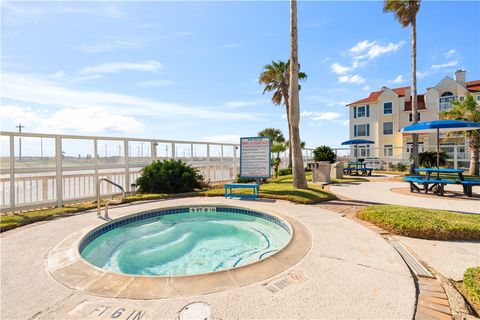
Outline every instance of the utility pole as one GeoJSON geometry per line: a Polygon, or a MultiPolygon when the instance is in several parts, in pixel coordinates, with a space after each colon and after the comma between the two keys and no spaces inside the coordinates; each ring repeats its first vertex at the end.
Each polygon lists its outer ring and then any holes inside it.
{"type": "MultiPolygon", "coordinates": [[[[21,161],[22,155],[22,141],[20,136],[19,138],[19,161],[21,161]]],[[[23,132],[22,131],[22,127],[23,128],[26,126],[22,126],[20,122],[19,124],[15,127],[19,129],[19,133],[23,132]]]]}

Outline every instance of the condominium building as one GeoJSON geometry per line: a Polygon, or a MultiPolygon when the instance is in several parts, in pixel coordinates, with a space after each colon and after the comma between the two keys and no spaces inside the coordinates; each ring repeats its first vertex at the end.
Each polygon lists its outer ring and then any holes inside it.
{"type": "MultiPolygon", "coordinates": [[[[382,158],[387,157],[399,161],[408,159],[413,137],[404,135],[399,131],[412,123],[412,100],[410,87],[391,88],[384,87],[377,91],[373,92],[367,97],[348,104],[350,123],[350,139],[367,139],[375,142],[371,145],[362,145],[358,146],[359,157],[375,157],[382,158]]],[[[447,76],[442,79],[436,86],[428,88],[425,93],[417,95],[418,121],[429,121],[439,119],[440,112],[449,109],[453,100],[463,100],[468,92],[475,96],[476,101],[480,104],[480,80],[466,81],[466,71],[457,70],[454,79],[447,76]]],[[[441,147],[451,153],[465,153],[461,157],[467,158],[468,146],[463,137],[452,135],[448,136],[440,136],[441,147]]],[[[436,145],[436,136],[432,134],[420,134],[419,139],[419,147],[420,151],[436,145]]],[[[356,151],[352,150],[352,155],[356,151]]]]}

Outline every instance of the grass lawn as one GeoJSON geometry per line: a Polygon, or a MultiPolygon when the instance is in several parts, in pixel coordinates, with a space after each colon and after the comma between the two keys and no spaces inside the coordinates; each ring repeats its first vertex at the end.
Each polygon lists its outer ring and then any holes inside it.
{"type": "Polygon", "coordinates": [[[357,216],[361,219],[371,222],[377,226],[396,234],[416,238],[442,240],[480,240],[480,215],[455,213],[447,211],[392,205],[376,205],[362,209],[357,212],[357,216]]]}
{"type": "MultiPolygon", "coordinates": [[[[309,188],[305,190],[293,189],[292,182],[292,176],[290,175],[273,179],[267,183],[261,185],[260,190],[260,198],[281,199],[303,204],[311,204],[334,199],[334,195],[322,189],[322,186],[309,183],[309,188]]],[[[0,217],[0,231],[6,231],[24,225],[38,221],[51,219],[55,217],[66,216],[79,212],[91,209],[96,208],[95,202],[86,202],[84,203],[66,206],[62,208],[53,208],[38,210],[10,215],[4,215],[0,217]]],[[[129,196],[125,199],[124,203],[139,201],[164,199],[169,198],[194,197],[201,197],[224,196],[224,190],[221,186],[209,190],[178,194],[138,194],[129,196]]],[[[356,180],[348,179],[341,179],[347,181],[360,181],[361,178],[352,178],[356,180]]]]}
{"type": "Polygon", "coordinates": [[[480,314],[480,267],[476,267],[467,269],[464,275],[463,283],[460,285],[461,290],[477,313],[480,314]]]}

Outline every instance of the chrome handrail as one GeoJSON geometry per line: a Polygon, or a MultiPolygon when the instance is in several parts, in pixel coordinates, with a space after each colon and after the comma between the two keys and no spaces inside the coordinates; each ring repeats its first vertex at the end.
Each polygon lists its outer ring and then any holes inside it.
{"type": "MultiPolygon", "coordinates": [[[[102,181],[108,182],[109,183],[115,186],[121,190],[122,197],[121,200],[122,203],[125,197],[125,192],[124,188],[120,185],[110,180],[105,178],[102,178],[97,181],[96,195],[97,201],[97,216],[99,217],[101,216],[101,212],[100,191],[100,185],[102,181]]],[[[105,206],[105,219],[108,219],[108,207],[110,203],[108,200],[105,206]]],[[[112,198],[113,200],[113,195],[112,198]]]]}

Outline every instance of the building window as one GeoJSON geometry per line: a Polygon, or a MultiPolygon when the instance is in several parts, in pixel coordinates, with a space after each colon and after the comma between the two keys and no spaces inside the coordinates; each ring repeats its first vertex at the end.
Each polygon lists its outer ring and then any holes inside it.
{"type": "Polygon", "coordinates": [[[362,136],[369,136],[370,134],[370,128],[369,124],[364,124],[362,125],[354,125],[354,135],[355,137],[362,136]]]}
{"type": "Polygon", "coordinates": [[[480,102],[480,95],[479,95],[476,97],[478,102],[479,100],[480,102]]]}
{"type": "Polygon", "coordinates": [[[384,108],[383,113],[386,114],[392,114],[393,110],[392,102],[388,102],[384,103],[384,108]]]}
{"type": "Polygon", "coordinates": [[[389,144],[390,145],[384,145],[384,149],[383,153],[385,157],[392,157],[393,155],[393,145],[389,144]]]}
{"type": "Polygon", "coordinates": [[[356,150],[354,147],[354,156],[357,157],[370,157],[370,145],[359,145],[356,150]],[[357,155],[357,151],[358,149],[358,153],[357,155]]]}
{"type": "Polygon", "coordinates": [[[455,100],[455,96],[451,92],[447,91],[442,94],[440,99],[439,102],[439,110],[446,110],[451,108],[451,102],[455,100]]]}
{"type": "MultiPolygon", "coordinates": [[[[406,146],[407,148],[407,152],[410,153],[412,152],[413,143],[411,142],[407,142],[406,146]]],[[[424,152],[424,142],[418,142],[419,152],[424,152]]]]}
{"type": "Polygon", "coordinates": [[[354,118],[369,117],[369,105],[365,105],[365,106],[354,107],[354,118]]]}
{"type": "Polygon", "coordinates": [[[383,134],[385,135],[389,135],[393,134],[393,122],[384,122],[383,125],[383,134]]]}
{"type": "MultiPolygon", "coordinates": [[[[417,122],[419,122],[421,118],[421,113],[417,112],[417,122]]],[[[413,116],[413,114],[411,113],[409,113],[409,122],[412,122],[413,116]]]]}

